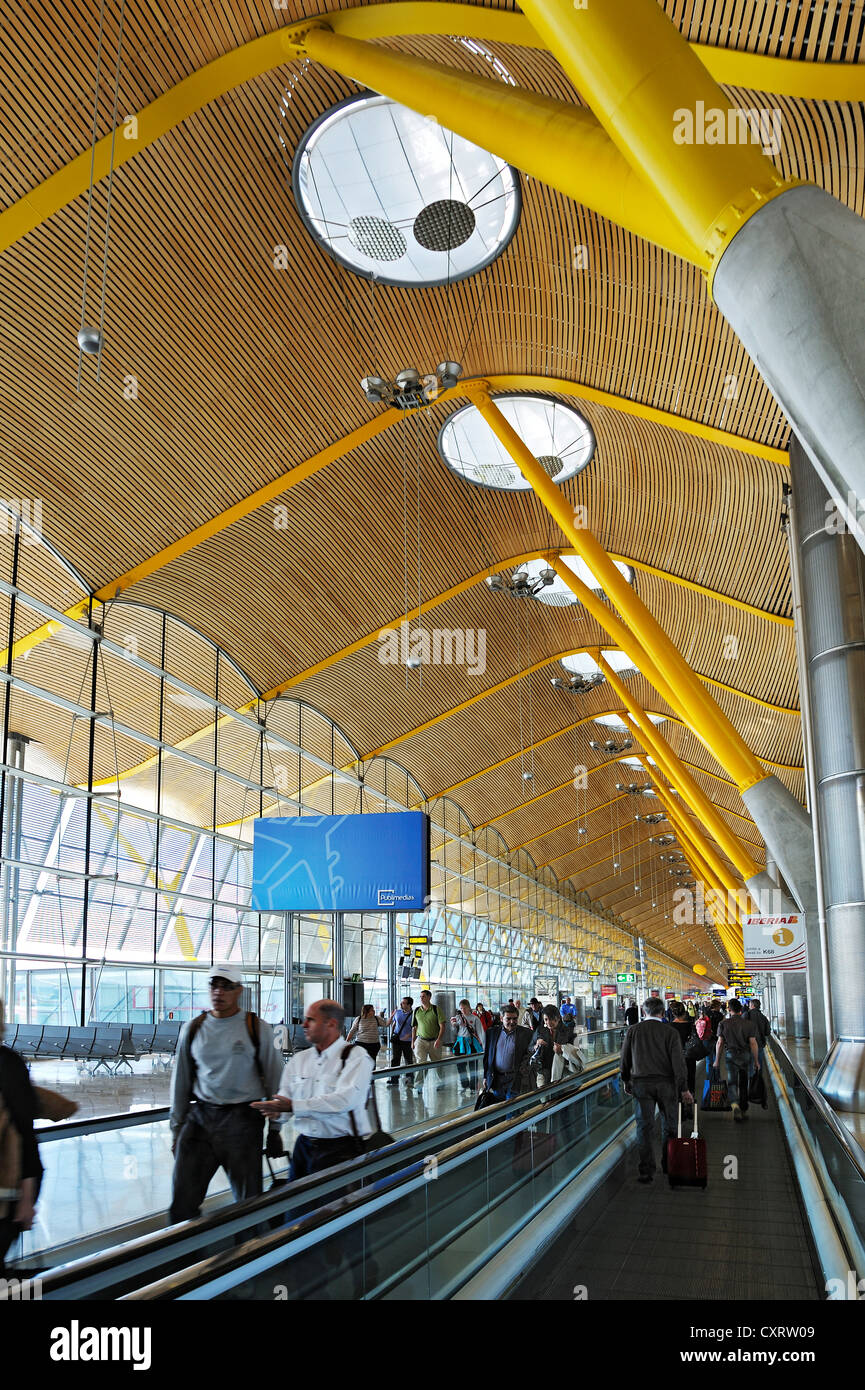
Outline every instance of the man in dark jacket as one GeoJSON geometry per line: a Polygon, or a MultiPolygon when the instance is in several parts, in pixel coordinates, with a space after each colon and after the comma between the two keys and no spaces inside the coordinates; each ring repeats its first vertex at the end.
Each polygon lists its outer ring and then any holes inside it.
{"type": "Polygon", "coordinates": [[[635,1001],[631,1000],[625,1012],[625,1022],[627,1026],[635,1026],[640,1020],[640,1013],[635,1001]]]}
{"type": "Polygon", "coordinates": [[[655,1167],[653,1136],[656,1104],[661,1114],[662,1168],[666,1168],[666,1141],[677,1131],[677,1105],[679,1097],[686,1103],[693,1103],[693,1095],[686,1089],[687,1077],[682,1045],[675,1029],[663,1020],[664,1004],[660,999],[651,997],[643,1003],[644,1020],[628,1029],[621,1053],[621,1073],[626,1091],[634,1096],[639,1154],[639,1183],[652,1183],[655,1167]]]}
{"type": "Polygon", "coordinates": [[[491,1027],[485,1035],[483,1074],[485,1089],[493,1094],[497,1100],[505,1100],[531,1089],[528,1063],[532,1034],[530,1029],[518,1025],[518,1012],[515,1006],[505,1005],[502,1010],[502,1024],[491,1027]]]}

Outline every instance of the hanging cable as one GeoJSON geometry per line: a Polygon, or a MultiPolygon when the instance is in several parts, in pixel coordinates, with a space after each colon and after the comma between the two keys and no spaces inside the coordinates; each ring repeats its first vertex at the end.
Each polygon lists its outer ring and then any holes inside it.
{"type": "Polygon", "coordinates": [[[104,324],[108,261],[112,194],[113,188],[114,162],[119,96],[119,89],[125,7],[125,0],[121,1],[112,122],[112,132],[106,205],[105,233],[99,328],[99,347],[97,358],[96,385],[100,382],[102,353],[104,344],[104,324]]]}
{"type": "MultiPolygon", "coordinates": [[[[417,594],[417,630],[420,630],[422,609],[421,544],[421,419],[416,417],[415,424],[416,448],[416,534],[417,594]]],[[[418,687],[422,689],[423,669],[422,663],[418,668],[418,687]]]]}
{"type": "Polygon", "coordinates": [[[77,381],[76,390],[80,391],[83,350],[81,339],[85,329],[86,319],[87,288],[89,265],[89,250],[92,219],[96,139],[97,129],[102,48],[103,44],[105,0],[101,0],[99,25],[91,148],[90,178],[84,254],[81,319],[79,334],[79,348],[77,381]]]}

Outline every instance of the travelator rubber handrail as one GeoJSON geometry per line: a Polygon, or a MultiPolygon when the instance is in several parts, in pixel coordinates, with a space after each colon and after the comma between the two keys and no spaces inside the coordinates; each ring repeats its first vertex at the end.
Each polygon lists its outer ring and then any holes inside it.
{"type": "MultiPolygon", "coordinates": [[[[394,1144],[237,1203],[216,1209],[192,1221],[187,1221],[110,1246],[106,1250],[56,1266],[41,1275],[42,1298],[70,1296],[62,1291],[80,1285],[78,1296],[87,1296],[119,1280],[115,1277],[122,1269],[130,1275],[145,1271],[176,1256],[198,1252],[209,1235],[220,1238],[232,1236],[296,1206],[339,1191],[348,1182],[367,1181],[417,1151],[426,1159],[434,1147],[455,1137],[463,1131],[481,1128],[503,1108],[523,1110],[536,1102],[538,1092],[531,1092],[477,1112],[472,1110],[396,1140],[394,1144]]],[[[582,1074],[556,1082],[557,1096],[563,1087],[576,1091],[613,1061],[618,1068],[618,1055],[611,1054],[590,1062],[582,1074]]]]}
{"type": "MultiPolygon", "coordinates": [[[[163,1122],[169,1118],[170,1106],[155,1106],[143,1111],[116,1112],[107,1115],[62,1121],[33,1131],[39,1144],[135,1126],[163,1122]]],[[[399,1078],[402,1074],[427,1072],[431,1069],[482,1062],[482,1053],[443,1057],[439,1062],[416,1063],[394,1068],[382,1068],[374,1071],[370,1084],[386,1079],[399,1078]]],[[[585,1035],[582,1040],[585,1044],[594,1038],[624,1031],[625,1025],[617,1025],[610,1028],[595,1030],[585,1035]]]]}
{"type": "MultiPolygon", "coordinates": [[[[333,1235],[402,1198],[408,1189],[426,1183],[427,1162],[423,1158],[359,1191],[350,1193],[302,1217],[290,1225],[251,1240],[120,1297],[120,1301],[147,1301],[191,1297],[195,1288],[242,1268],[250,1267],[250,1275],[302,1252],[323,1237],[333,1235]],[[293,1248],[281,1253],[289,1243],[293,1248]]],[[[564,1079],[541,1090],[495,1104],[474,1115],[484,1132],[463,1138],[436,1154],[438,1164],[456,1167],[604,1086],[619,1073],[619,1058],[609,1058],[576,1078],[564,1079]],[[489,1125],[489,1119],[507,1111],[500,1121],[489,1125]],[[519,1107],[522,1113],[515,1117],[514,1110],[519,1107]]]]}

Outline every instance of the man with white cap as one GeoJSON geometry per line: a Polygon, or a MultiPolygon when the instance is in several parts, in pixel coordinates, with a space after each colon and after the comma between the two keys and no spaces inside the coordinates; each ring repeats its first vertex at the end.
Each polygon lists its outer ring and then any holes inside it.
{"type": "Polygon", "coordinates": [[[172,1077],[170,1120],[175,1161],[172,1202],[169,1215],[171,1223],[197,1217],[210,1181],[220,1166],[226,1171],[236,1201],[262,1193],[262,1146],[263,1118],[249,1106],[251,1102],[272,1095],[278,1087],[283,1060],[275,1048],[272,1028],[254,1014],[239,1010],[243,972],[229,963],[218,963],[209,976],[211,1008],[186,1024],[180,1035],[172,1077]]]}

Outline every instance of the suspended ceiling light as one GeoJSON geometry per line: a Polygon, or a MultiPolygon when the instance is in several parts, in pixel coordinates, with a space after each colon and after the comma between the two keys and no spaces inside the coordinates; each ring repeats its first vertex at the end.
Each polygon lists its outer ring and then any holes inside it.
{"type": "MultiPolygon", "coordinates": [[[[543,396],[496,395],[495,404],[551,478],[559,485],[583,470],[594,455],[595,441],[590,425],[572,408],[543,396]]],[[[451,414],[439,431],[438,450],[450,468],[464,478],[482,487],[510,491],[528,491],[531,487],[474,404],[468,404],[451,414]]],[[[542,568],[547,562],[540,560],[531,563],[542,568]]],[[[555,583],[547,591],[555,590],[555,583]]]]}
{"type": "MultiPolygon", "coordinates": [[[[623,757],[619,761],[629,766],[640,767],[643,765],[639,757],[623,757]]],[[[653,766],[656,765],[655,760],[648,756],[646,760],[653,766]]]]}
{"type": "Polygon", "coordinates": [[[336,259],[359,274],[389,285],[428,287],[468,277],[491,263],[507,246],[519,222],[521,203],[518,174],[502,160],[440,126],[434,118],[422,116],[380,95],[366,93],[348,99],[321,116],[302,138],[293,161],[292,180],[296,203],[312,236],[336,259]]]}

